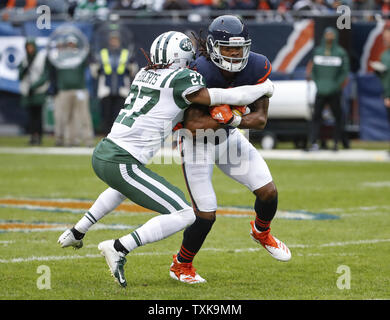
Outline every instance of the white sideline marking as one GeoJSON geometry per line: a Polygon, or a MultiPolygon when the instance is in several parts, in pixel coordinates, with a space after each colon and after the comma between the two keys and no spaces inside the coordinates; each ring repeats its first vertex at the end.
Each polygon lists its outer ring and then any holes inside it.
{"type": "Polygon", "coordinates": [[[390,187],[390,181],[379,181],[375,182],[365,182],[361,184],[363,187],[380,188],[386,187],[390,187]]]}
{"type": "Polygon", "coordinates": [[[8,246],[6,245],[16,242],[14,240],[3,240],[5,241],[0,241],[0,245],[3,245],[8,246]]]}
{"type": "Polygon", "coordinates": [[[34,256],[26,258],[15,258],[7,260],[5,259],[0,259],[0,263],[18,263],[22,262],[41,261],[51,261],[69,259],[69,260],[73,259],[94,258],[102,257],[101,255],[97,254],[87,254],[83,256],[78,255],[66,256],[34,256]]]}
{"type": "MultiPolygon", "coordinates": [[[[102,255],[98,254],[88,254],[84,255],[79,255],[57,256],[34,256],[26,258],[15,258],[7,260],[8,259],[0,259],[0,263],[18,263],[22,262],[41,261],[48,261],[69,260],[77,259],[94,258],[102,258],[102,255]]],[[[146,252],[144,253],[135,253],[131,255],[135,255],[140,256],[149,255],[168,255],[173,253],[171,252],[146,252]]]]}
{"type": "Polygon", "coordinates": [[[334,213],[345,212],[364,211],[370,211],[382,209],[390,209],[390,206],[388,205],[381,205],[379,206],[363,206],[344,208],[325,208],[320,210],[323,212],[329,212],[334,213]]]}
{"type": "MultiPolygon", "coordinates": [[[[358,149],[340,150],[337,152],[322,150],[314,152],[308,152],[301,150],[267,150],[257,149],[264,159],[293,160],[326,161],[339,161],[362,162],[390,162],[390,156],[386,150],[370,150],[358,149]]],[[[78,147],[73,148],[55,147],[27,147],[23,148],[19,147],[0,147],[0,153],[5,154],[15,154],[66,155],[92,155],[94,148],[78,147]]],[[[172,150],[171,148],[161,148],[156,154],[154,158],[159,159],[163,157],[173,158],[180,163],[180,154],[177,149],[172,150]]]]}
{"type": "MultiPolygon", "coordinates": [[[[59,231],[64,231],[72,226],[72,224],[52,223],[48,222],[46,223],[32,223],[32,224],[45,226],[46,225],[51,225],[54,227],[48,228],[38,229],[14,228],[6,229],[1,231],[12,232],[21,232],[25,233],[34,232],[59,231]]],[[[138,227],[138,225],[130,225],[116,224],[112,224],[108,225],[100,223],[96,223],[89,229],[92,230],[123,230],[134,229],[138,227]]],[[[5,222],[1,221],[0,219],[0,224],[5,222]]],[[[0,244],[4,244],[1,242],[0,240],[0,244]]]]}
{"type": "Polygon", "coordinates": [[[325,244],[320,245],[319,247],[332,247],[348,245],[353,245],[368,244],[372,244],[384,242],[389,242],[390,240],[390,239],[377,239],[375,240],[364,240],[352,241],[340,242],[336,242],[325,244]]]}
{"type": "MultiPolygon", "coordinates": [[[[78,255],[56,256],[35,256],[24,258],[0,259],[0,263],[16,263],[36,261],[47,261],[70,260],[76,259],[95,258],[102,258],[101,254],[87,254],[85,255],[78,255]]],[[[289,248],[315,248],[344,246],[351,245],[374,244],[386,242],[390,242],[390,239],[369,239],[365,240],[361,240],[341,242],[334,242],[317,245],[313,245],[297,244],[288,245],[289,248]]],[[[257,248],[231,249],[212,248],[208,248],[200,249],[203,251],[226,252],[239,253],[252,252],[256,252],[262,249],[258,246],[257,248]]],[[[132,253],[131,255],[140,256],[144,256],[165,255],[169,255],[173,253],[170,251],[164,251],[158,252],[154,251],[152,252],[148,252],[132,253]]]]}

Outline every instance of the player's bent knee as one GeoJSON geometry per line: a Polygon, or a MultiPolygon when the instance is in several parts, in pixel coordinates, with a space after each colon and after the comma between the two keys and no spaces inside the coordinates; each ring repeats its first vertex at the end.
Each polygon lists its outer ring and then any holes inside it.
{"type": "Polygon", "coordinates": [[[255,195],[262,201],[267,202],[271,201],[276,198],[278,194],[276,186],[273,182],[271,182],[266,185],[254,191],[255,195]]]}
{"type": "Polygon", "coordinates": [[[209,212],[197,211],[196,214],[198,217],[211,221],[215,221],[216,219],[216,211],[209,212]]]}
{"type": "Polygon", "coordinates": [[[207,213],[214,212],[217,210],[217,203],[215,195],[214,194],[212,195],[208,195],[200,197],[198,197],[195,201],[198,213],[199,212],[203,212],[207,213]]]}
{"type": "Polygon", "coordinates": [[[196,218],[196,216],[192,208],[190,207],[189,207],[182,210],[172,213],[172,215],[176,215],[180,217],[183,224],[183,228],[188,226],[194,223],[196,218]]]}

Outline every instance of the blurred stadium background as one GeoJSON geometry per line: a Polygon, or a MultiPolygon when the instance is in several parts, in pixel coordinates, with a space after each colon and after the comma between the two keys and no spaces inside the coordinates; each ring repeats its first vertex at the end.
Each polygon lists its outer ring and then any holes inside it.
{"type": "MultiPolygon", "coordinates": [[[[377,61],[384,49],[382,33],[389,10],[388,0],[192,0],[78,0],[56,1],[33,0],[29,1],[11,0],[1,2],[0,39],[0,136],[19,136],[27,133],[27,113],[20,103],[20,93],[17,67],[25,55],[24,44],[26,38],[35,38],[39,47],[44,48],[47,44],[49,36],[62,24],[72,24],[81,30],[89,40],[92,59],[98,55],[108,36],[111,24],[117,26],[122,34],[122,47],[130,48],[135,60],[141,68],[146,62],[139,48],[149,48],[151,42],[157,34],[173,29],[190,35],[204,29],[204,35],[210,21],[218,15],[230,13],[242,16],[249,28],[253,51],[266,55],[272,63],[273,71],[270,78],[279,84],[276,97],[271,101],[270,118],[265,132],[252,132],[251,140],[263,141],[262,148],[276,148],[281,141],[293,142],[293,148],[306,147],[308,124],[310,120],[315,86],[306,78],[306,69],[314,48],[319,42],[326,27],[335,24],[341,14],[336,8],[346,4],[351,10],[351,28],[339,30],[341,44],[348,52],[351,65],[349,81],[343,92],[342,106],[346,119],[346,130],[351,139],[382,142],[390,140],[390,131],[382,96],[383,89],[379,79],[373,72],[369,61],[377,61]],[[50,29],[40,28],[37,23],[40,13],[36,9],[43,5],[50,6],[50,29]],[[291,99],[291,87],[296,94],[291,99]]],[[[97,80],[91,76],[91,69],[86,70],[87,87],[90,93],[90,109],[96,135],[102,134],[102,119],[101,104],[97,96],[97,80]]],[[[53,132],[53,96],[48,95],[44,109],[44,131],[49,138],[53,132]]],[[[331,112],[324,110],[323,138],[331,137],[333,121],[331,112]]]]}

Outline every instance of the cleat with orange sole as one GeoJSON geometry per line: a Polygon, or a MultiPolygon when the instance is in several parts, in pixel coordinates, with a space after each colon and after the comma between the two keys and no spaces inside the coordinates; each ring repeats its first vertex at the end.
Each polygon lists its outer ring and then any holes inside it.
{"type": "Polygon", "coordinates": [[[196,269],[192,266],[192,263],[180,263],[177,259],[177,255],[173,255],[173,261],[170,267],[170,275],[173,279],[186,283],[191,284],[202,283],[207,281],[204,279],[196,273],[196,269]]]}

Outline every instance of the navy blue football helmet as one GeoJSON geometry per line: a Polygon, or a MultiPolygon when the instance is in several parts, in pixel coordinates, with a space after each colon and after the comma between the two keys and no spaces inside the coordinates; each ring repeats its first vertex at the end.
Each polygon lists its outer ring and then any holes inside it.
{"type": "Polygon", "coordinates": [[[238,72],[244,69],[248,61],[250,50],[251,42],[247,28],[244,24],[238,17],[231,15],[222,15],[213,20],[208,29],[207,44],[207,50],[212,61],[220,68],[232,72],[238,72]],[[243,51],[242,57],[236,58],[229,57],[221,55],[220,48],[221,46],[242,47],[243,51]]]}

